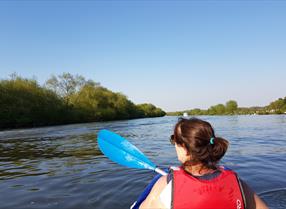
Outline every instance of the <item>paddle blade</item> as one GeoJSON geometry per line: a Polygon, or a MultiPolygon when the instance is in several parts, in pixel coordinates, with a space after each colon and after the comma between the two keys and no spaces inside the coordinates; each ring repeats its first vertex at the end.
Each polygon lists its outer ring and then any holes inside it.
{"type": "Polygon", "coordinates": [[[155,170],[156,166],[137,148],[124,138],[110,131],[106,130],[101,130],[98,134],[98,145],[100,149],[104,154],[106,156],[111,160],[117,163],[131,168],[148,169],[155,170]]]}

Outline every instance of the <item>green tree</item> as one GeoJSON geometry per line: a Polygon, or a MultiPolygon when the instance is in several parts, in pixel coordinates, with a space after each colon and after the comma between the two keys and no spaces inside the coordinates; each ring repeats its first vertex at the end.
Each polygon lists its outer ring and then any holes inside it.
{"type": "Polygon", "coordinates": [[[230,100],[227,102],[226,103],[225,109],[227,114],[234,114],[238,107],[238,105],[236,101],[234,100],[230,100]]]}
{"type": "Polygon", "coordinates": [[[280,114],[285,112],[286,110],[286,96],[284,99],[280,98],[279,99],[274,101],[269,104],[269,105],[265,108],[269,111],[267,112],[274,113],[280,114]]]}
{"type": "Polygon", "coordinates": [[[143,112],[144,112],[144,117],[157,117],[164,116],[166,114],[162,109],[158,108],[152,104],[144,103],[145,104],[141,104],[137,105],[137,108],[143,112]]]}
{"type": "Polygon", "coordinates": [[[225,114],[225,106],[222,104],[217,104],[219,105],[211,106],[208,110],[208,114],[213,115],[220,115],[225,114]]]}
{"type": "Polygon", "coordinates": [[[215,106],[214,107],[216,114],[221,115],[225,114],[225,106],[223,104],[219,104],[215,106]]]}
{"type": "Polygon", "coordinates": [[[91,80],[86,80],[83,76],[79,75],[73,75],[69,73],[64,72],[63,74],[57,76],[53,75],[52,75],[50,79],[47,80],[45,84],[46,88],[50,89],[57,93],[60,96],[68,103],[71,96],[80,90],[83,86],[89,84],[87,85],[96,86],[101,84],[95,82],[91,80]]]}
{"type": "Polygon", "coordinates": [[[64,117],[61,117],[64,115],[65,111],[64,105],[61,99],[53,92],[44,88],[40,87],[36,81],[32,79],[25,79],[18,76],[14,76],[9,80],[1,80],[0,83],[0,128],[10,127],[33,126],[46,124],[59,123],[63,122],[64,117]]]}
{"type": "Polygon", "coordinates": [[[85,85],[78,93],[74,94],[71,98],[71,102],[74,108],[79,112],[82,117],[87,118],[88,121],[106,120],[125,119],[143,117],[144,113],[139,110],[130,100],[128,100],[126,96],[121,93],[115,93],[111,91],[106,88],[92,85],[85,85]]]}
{"type": "Polygon", "coordinates": [[[194,108],[196,109],[193,109],[189,111],[187,111],[189,115],[201,115],[202,114],[202,110],[198,108],[194,108]]]}

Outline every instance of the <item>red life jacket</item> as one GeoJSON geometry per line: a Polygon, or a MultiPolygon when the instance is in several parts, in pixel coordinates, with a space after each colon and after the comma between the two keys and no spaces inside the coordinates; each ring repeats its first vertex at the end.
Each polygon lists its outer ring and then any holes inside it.
{"type": "Polygon", "coordinates": [[[221,169],[221,173],[216,177],[209,180],[205,180],[199,179],[193,176],[182,169],[178,170],[174,170],[173,173],[172,208],[175,209],[245,209],[245,204],[242,191],[240,185],[238,178],[235,172],[228,170],[221,169]]]}

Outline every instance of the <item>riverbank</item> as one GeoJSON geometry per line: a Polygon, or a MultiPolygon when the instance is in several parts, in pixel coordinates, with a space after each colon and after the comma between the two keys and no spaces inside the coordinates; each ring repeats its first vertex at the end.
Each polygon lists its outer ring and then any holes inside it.
{"type": "Polygon", "coordinates": [[[107,123],[111,122],[112,123],[128,121],[136,120],[141,119],[153,119],[163,117],[167,115],[165,115],[163,116],[145,117],[136,118],[124,119],[111,120],[99,121],[80,122],[78,122],[63,123],[47,124],[43,124],[31,125],[25,124],[21,126],[15,127],[0,128],[0,132],[3,131],[9,131],[26,130],[36,128],[49,128],[47,127],[55,128],[61,126],[71,125],[75,125],[95,123],[102,123],[106,122],[107,123]]]}
{"type": "Polygon", "coordinates": [[[56,76],[52,76],[44,85],[40,85],[36,80],[23,78],[14,74],[10,79],[0,80],[0,129],[44,126],[68,124],[105,121],[109,121],[140,118],[156,117],[160,117],[166,114],[163,110],[150,103],[139,104],[135,104],[123,94],[118,92],[114,92],[102,86],[94,81],[87,80],[81,76],[75,76],[65,72],[63,75],[56,76]]]}

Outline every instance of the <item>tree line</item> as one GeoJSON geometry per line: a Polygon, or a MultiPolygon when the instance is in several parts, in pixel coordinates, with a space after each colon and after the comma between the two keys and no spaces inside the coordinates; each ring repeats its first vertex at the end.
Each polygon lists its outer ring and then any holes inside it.
{"type": "Polygon", "coordinates": [[[151,104],[135,104],[127,98],[124,94],[114,92],[102,86],[98,83],[92,80],[86,80],[83,76],[77,75],[73,75],[69,73],[64,73],[57,76],[54,75],[46,81],[44,85],[40,85],[36,79],[30,79],[24,78],[13,73],[9,79],[4,79],[0,80],[0,128],[7,128],[30,127],[73,123],[90,122],[113,120],[129,119],[149,117],[160,117],[166,114],[163,110],[151,104]]]}
{"type": "Polygon", "coordinates": [[[225,103],[227,104],[219,104],[212,106],[207,109],[201,109],[197,108],[189,110],[172,112],[168,112],[167,115],[174,115],[178,116],[183,114],[186,113],[189,115],[240,115],[257,114],[261,115],[270,114],[286,114],[286,97],[282,98],[280,98],[272,102],[268,105],[263,107],[238,107],[238,103],[234,100],[230,100],[225,103]]]}

